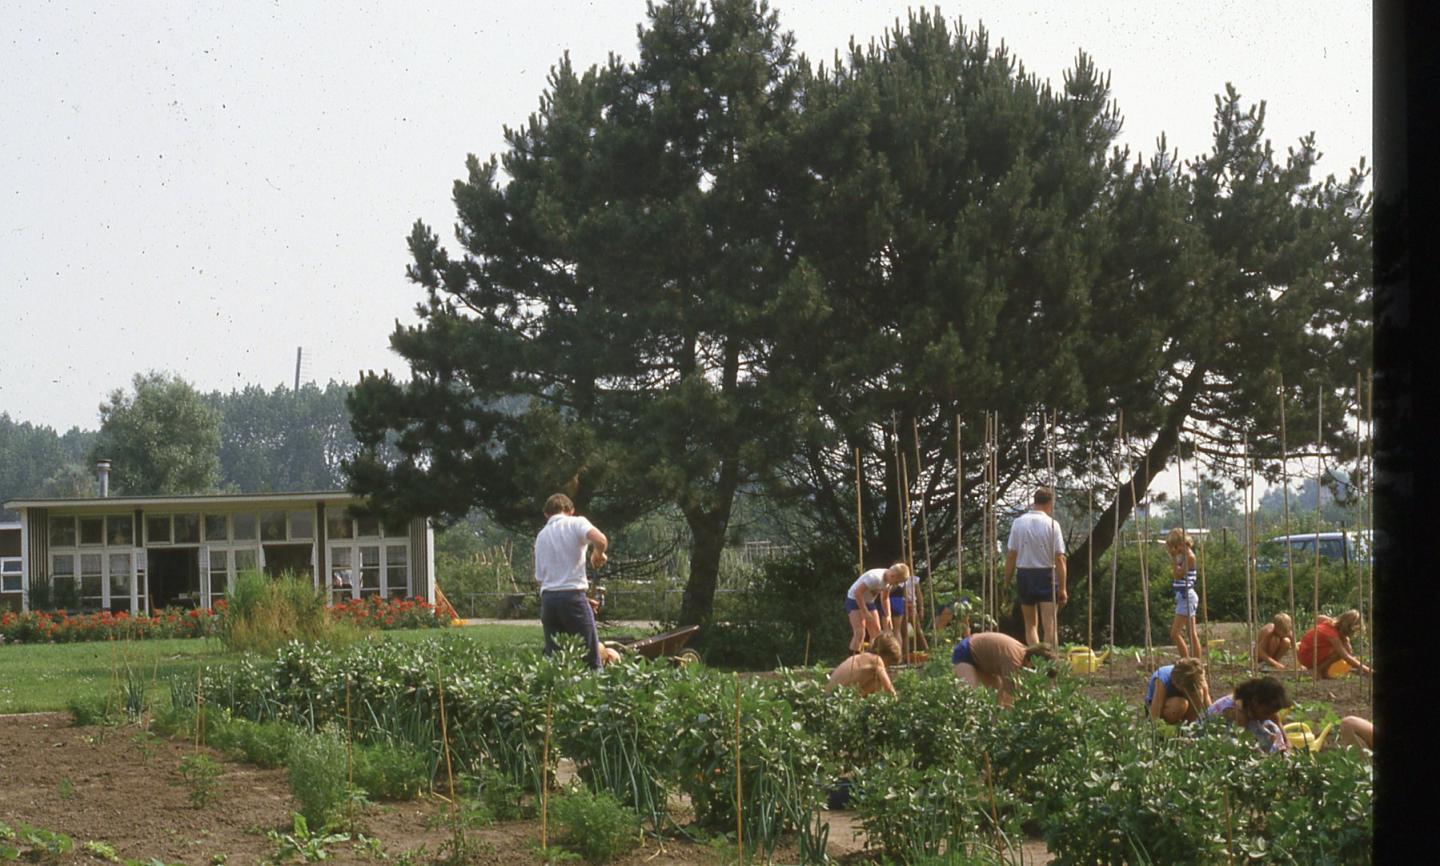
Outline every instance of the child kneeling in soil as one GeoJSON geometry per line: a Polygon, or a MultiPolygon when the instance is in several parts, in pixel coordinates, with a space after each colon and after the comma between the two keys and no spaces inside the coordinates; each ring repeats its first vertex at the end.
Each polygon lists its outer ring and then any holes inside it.
{"type": "Polygon", "coordinates": [[[1336,662],[1343,661],[1351,668],[1368,675],[1373,671],[1352,654],[1350,639],[1362,630],[1360,614],[1352,609],[1333,619],[1322,614],[1314,627],[1307,631],[1301,639],[1296,651],[1299,663],[1308,670],[1319,670],[1321,678],[1330,678],[1334,675],[1330,669],[1336,662]]]}
{"type": "Polygon", "coordinates": [[[1001,707],[1010,707],[1012,703],[1011,691],[1014,672],[1023,667],[1032,667],[1036,657],[1054,662],[1057,654],[1047,643],[1038,643],[1028,647],[1008,635],[998,632],[981,632],[966,637],[955,646],[951,659],[956,676],[970,687],[985,685],[997,691],[1001,707]]]}
{"type": "Polygon", "coordinates": [[[1372,722],[1358,716],[1346,716],[1341,720],[1338,738],[1338,745],[1343,748],[1362,748],[1373,753],[1374,749],[1374,727],[1372,722]]]}
{"type": "Polygon", "coordinates": [[[1277,717],[1280,710],[1292,705],[1283,683],[1272,677],[1257,677],[1245,681],[1236,687],[1232,694],[1224,696],[1208,706],[1205,712],[1206,717],[1218,716],[1224,718],[1253,735],[1259,748],[1267,754],[1288,751],[1289,743],[1277,717]]]}
{"type": "Polygon", "coordinates": [[[1254,658],[1262,670],[1270,669],[1284,670],[1283,660],[1294,647],[1292,618],[1287,613],[1277,613],[1270,622],[1260,629],[1254,650],[1254,658]]]}
{"type": "Polygon", "coordinates": [[[891,634],[882,634],[875,638],[871,646],[872,652],[863,652],[851,656],[837,666],[828,677],[827,688],[855,685],[863,696],[882,690],[893,696],[897,694],[889,677],[887,668],[899,664],[901,654],[899,641],[891,634]]]}
{"type": "Polygon", "coordinates": [[[1196,658],[1183,658],[1175,664],[1161,667],[1149,677],[1145,701],[1151,721],[1162,721],[1172,725],[1197,720],[1201,711],[1211,705],[1211,700],[1203,664],[1196,658]]]}

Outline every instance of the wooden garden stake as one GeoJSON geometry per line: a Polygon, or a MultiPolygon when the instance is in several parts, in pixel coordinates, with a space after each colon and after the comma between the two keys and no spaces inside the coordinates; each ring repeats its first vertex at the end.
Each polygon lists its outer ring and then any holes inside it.
{"type": "MultiPolygon", "coordinates": [[[[1094,649],[1093,637],[1093,542],[1087,542],[1087,647],[1094,649]]],[[[1087,525],[1090,529],[1092,540],[1094,531],[1093,505],[1094,493],[1094,477],[1093,473],[1094,459],[1093,444],[1088,453],[1087,467],[1087,525]]]]}
{"type": "MultiPolygon", "coordinates": [[[[911,515],[910,488],[908,470],[908,461],[902,452],[900,458],[902,478],[902,513],[904,517],[904,536],[902,540],[905,551],[904,561],[909,568],[912,578],[915,573],[913,539],[913,522],[911,515]]],[[[908,623],[904,633],[899,636],[901,640],[902,658],[907,662],[913,649],[913,640],[910,636],[910,630],[908,623]]],[[[909,581],[907,580],[904,596],[908,612],[913,617],[914,612],[909,590],[909,581]]],[[[901,450],[901,443],[897,436],[897,452],[901,450]]],[[[890,599],[882,597],[882,603],[888,604],[890,599]]]]}
{"type": "Polygon", "coordinates": [[[541,784],[541,823],[540,830],[542,851],[547,852],[548,861],[548,768],[548,759],[550,743],[551,727],[552,698],[547,698],[545,717],[545,726],[542,750],[541,784]]]}
{"type": "Polygon", "coordinates": [[[1118,565],[1118,555],[1121,547],[1120,524],[1121,497],[1123,490],[1120,480],[1123,474],[1124,441],[1123,426],[1123,408],[1118,411],[1117,426],[1117,442],[1115,466],[1116,499],[1114,515],[1114,538],[1111,551],[1111,574],[1109,624],[1109,642],[1112,647],[1116,645],[1115,627],[1118,565]]]}
{"type": "Polygon", "coordinates": [[[1255,529],[1253,513],[1254,497],[1254,469],[1248,453],[1248,432],[1242,435],[1242,457],[1247,470],[1247,484],[1244,498],[1246,603],[1247,613],[1247,641],[1250,648],[1250,670],[1252,677],[1256,672],[1257,662],[1254,651],[1258,601],[1255,585],[1254,562],[1255,550],[1254,537],[1255,529]]]}
{"type": "Polygon", "coordinates": [[[956,545],[957,567],[957,605],[960,601],[959,597],[963,592],[963,461],[963,453],[962,436],[963,426],[960,416],[956,414],[956,503],[955,507],[957,531],[956,545]]]}
{"type": "Polygon", "coordinates": [[[861,469],[861,455],[859,447],[855,447],[856,473],[856,506],[857,528],[857,573],[865,572],[863,552],[864,548],[863,533],[862,499],[863,479],[861,469]]]}
{"type": "MultiPolygon", "coordinates": [[[[1374,440],[1373,417],[1373,395],[1374,387],[1373,370],[1367,370],[1367,395],[1366,416],[1368,465],[1366,506],[1368,515],[1367,527],[1374,533],[1374,440]]],[[[1374,573],[1372,564],[1369,576],[1368,589],[1369,608],[1373,620],[1374,602],[1374,573]]],[[[1373,675],[1366,678],[1367,692],[1372,718],[1374,713],[1373,696],[1373,687],[1374,679],[1373,675]]],[[[1373,649],[1373,637],[1367,637],[1368,648],[1373,649]]],[[[1372,534],[1371,545],[1375,541],[1372,534]]]]}
{"type": "Polygon", "coordinates": [[[197,666],[196,671],[196,716],[195,739],[195,749],[198,753],[203,738],[203,682],[201,677],[203,666],[197,666]]]}
{"type": "Polygon", "coordinates": [[[808,667],[808,659],[811,641],[811,630],[807,629],[804,656],[804,660],[802,664],[803,667],[808,667]]]}
{"type": "Polygon", "coordinates": [[[993,770],[988,751],[983,754],[985,764],[987,789],[989,794],[991,811],[992,825],[995,835],[997,852],[1004,851],[1004,837],[1000,827],[993,778],[993,770]]]}
{"type": "Polygon", "coordinates": [[[1234,861],[1233,850],[1233,832],[1232,817],[1229,803],[1228,790],[1222,789],[1222,797],[1226,819],[1227,837],[1227,846],[1226,850],[1227,856],[1227,863],[1233,866],[1234,861]]]}
{"type": "MultiPolygon", "coordinates": [[[[923,550],[927,567],[927,572],[932,570],[932,563],[928,535],[928,523],[925,487],[922,483],[921,490],[920,510],[922,519],[922,532],[923,550]]],[[[921,477],[921,458],[918,433],[918,422],[912,419],[914,438],[917,480],[921,477]]],[[[935,622],[935,602],[934,581],[932,580],[928,591],[931,622],[935,622]]],[[[918,617],[918,609],[911,613],[912,618],[918,617]]],[[[919,634],[924,634],[917,624],[915,631],[919,634]]],[[[911,603],[907,600],[907,611],[911,603]]]]}
{"type": "MultiPolygon", "coordinates": [[[[1317,389],[1317,480],[1315,504],[1316,508],[1315,548],[1313,590],[1313,617],[1312,622],[1318,624],[1319,614],[1320,546],[1321,494],[1323,486],[1324,468],[1323,439],[1323,386],[1317,389]]],[[[1319,664],[1317,662],[1314,673],[1314,681],[1318,683],[1320,678],[1319,664]]],[[[1342,531],[1341,541],[1343,554],[1346,539],[1342,531]]]]}
{"type": "Polygon", "coordinates": [[[350,679],[347,672],[345,683],[345,709],[346,731],[347,761],[347,782],[353,789],[353,723],[351,711],[351,690],[350,679]]]}
{"type": "Polygon", "coordinates": [[[737,849],[740,861],[744,862],[743,831],[743,811],[741,761],[741,685],[738,673],[735,673],[735,696],[736,694],[734,723],[735,729],[735,760],[736,782],[736,829],[737,849]]]}
{"type": "Polygon", "coordinates": [[[1196,485],[1197,489],[1196,501],[1197,523],[1200,533],[1199,541],[1198,568],[1199,576],[1203,641],[1207,648],[1210,640],[1210,631],[1208,619],[1208,595],[1206,579],[1206,542],[1207,536],[1203,501],[1204,478],[1199,469],[1199,459],[1197,455],[1196,485]]]}
{"type": "MultiPolygon", "coordinates": [[[[453,817],[456,801],[451,753],[448,741],[448,725],[445,704],[443,680],[443,668],[437,664],[438,697],[441,726],[443,752],[446,764],[447,782],[447,789],[450,800],[450,808],[453,817]]],[[[549,707],[547,703],[546,730],[546,746],[548,751],[549,725],[549,707]]],[[[544,843],[542,829],[542,848],[544,843]]],[[[348,705],[348,687],[347,689],[347,707],[348,705]]]]}
{"type": "MultiPolygon", "coordinates": [[[[1297,635],[1302,633],[1295,603],[1293,562],[1293,547],[1290,541],[1290,519],[1288,491],[1288,453],[1285,414],[1285,396],[1282,373],[1279,384],[1279,408],[1283,509],[1283,533],[1286,538],[1285,547],[1289,594],[1289,605],[1288,612],[1292,617],[1297,635]]],[[[1297,640],[1294,662],[1296,673],[1300,671],[1298,644],[1297,640]]]]}

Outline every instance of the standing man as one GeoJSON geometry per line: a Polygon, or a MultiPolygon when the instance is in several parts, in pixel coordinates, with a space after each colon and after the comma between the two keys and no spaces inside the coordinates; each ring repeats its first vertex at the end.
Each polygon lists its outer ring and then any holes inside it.
{"type": "Polygon", "coordinates": [[[1018,575],[1017,587],[1025,629],[1025,640],[1028,645],[1038,644],[1037,627],[1037,605],[1043,625],[1046,643],[1058,648],[1056,609],[1068,601],[1065,551],[1063,535],[1053,516],[1053,493],[1048,487],[1038,487],[1033,495],[1033,507],[1012,524],[1007,547],[1005,577],[1007,582],[1018,575]]]}
{"type": "Polygon", "coordinates": [[[605,535],[585,518],[575,515],[573,502],[566,495],[557,493],[548,498],[543,509],[547,522],[536,538],[534,550],[535,578],[540,587],[541,597],[540,613],[547,656],[558,648],[553,636],[558,633],[575,634],[585,637],[589,648],[588,659],[590,666],[598,669],[601,665],[600,647],[594,615],[599,603],[587,598],[588,583],[585,567],[585,552],[587,545],[593,545],[589,563],[598,570],[605,564],[608,541],[605,535]]]}

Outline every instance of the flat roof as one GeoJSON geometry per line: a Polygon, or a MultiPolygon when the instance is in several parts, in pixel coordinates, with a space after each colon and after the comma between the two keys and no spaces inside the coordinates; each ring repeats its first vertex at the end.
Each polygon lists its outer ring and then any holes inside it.
{"type": "Polygon", "coordinates": [[[353,502],[361,498],[350,491],[326,491],[257,493],[239,494],[206,494],[159,496],[113,496],[109,497],[14,500],[4,503],[4,508],[14,511],[35,508],[86,510],[113,509],[120,507],[163,507],[172,506],[195,507],[273,503],[292,503],[322,501],[336,504],[353,502]]]}

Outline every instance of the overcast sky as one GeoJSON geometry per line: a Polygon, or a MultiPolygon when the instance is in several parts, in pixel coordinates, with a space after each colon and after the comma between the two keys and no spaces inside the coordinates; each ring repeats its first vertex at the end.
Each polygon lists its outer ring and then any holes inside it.
{"type": "MultiPolygon", "coordinates": [[[[361,369],[406,369],[387,347],[396,320],[412,321],[418,291],[404,277],[407,233],[418,217],[452,241],[451,189],[469,152],[486,158],[502,148],[501,126],[520,124],[536,107],[549,68],[566,50],[582,69],[613,53],[632,60],[645,0],[489,2],[26,2],[0,2],[0,410],[23,422],[97,428],[99,402],[142,370],[174,371],[204,390],[291,383],[297,347],[305,347],[304,379],[354,381],[361,369]]],[[[1369,4],[1352,0],[1289,2],[1003,1],[940,6],[942,15],[984,25],[1034,72],[1057,83],[1081,47],[1112,73],[1112,92],[1125,118],[1123,142],[1148,155],[1162,130],[1184,158],[1200,154],[1209,145],[1214,95],[1231,81],[1247,99],[1268,101],[1268,131],[1279,152],[1313,130],[1325,155],[1320,171],[1341,176],[1371,151],[1371,29],[1369,4]]],[[[810,58],[828,60],[853,37],[865,43],[905,16],[908,4],[875,0],[774,0],[782,22],[810,58]]]]}

